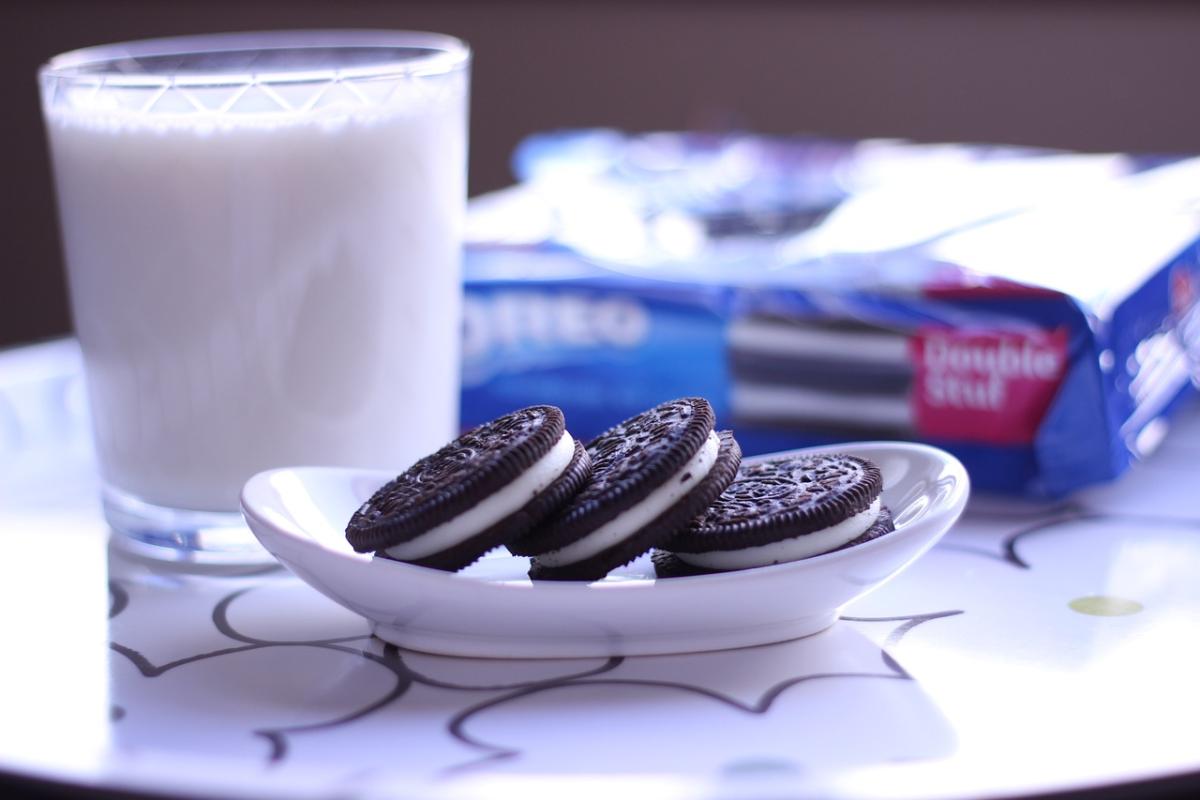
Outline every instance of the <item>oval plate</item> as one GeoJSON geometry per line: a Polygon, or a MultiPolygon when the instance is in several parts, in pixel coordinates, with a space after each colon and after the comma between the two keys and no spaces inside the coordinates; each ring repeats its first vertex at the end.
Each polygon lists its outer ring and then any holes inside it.
{"type": "Polygon", "coordinates": [[[261,543],[297,576],[336,602],[368,619],[378,637],[408,649],[459,656],[515,658],[638,655],[707,651],[763,644],[811,635],[832,625],[844,606],[892,578],[933,545],[958,520],[969,495],[969,480],[961,463],[944,451],[918,443],[860,442],[751,457],[746,462],[799,453],[840,452],[871,459],[880,467],[884,478],[883,501],[894,513],[896,531],[858,546],[789,563],[711,575],[658,579],[648,554],[597,582],[532,582],[527,578],[528,560],[497,550],[462,572],[448,573],[355,553],[344,538],[344,526],[354,511],[394,473],[340,468],[304,467],[271,470],[252,477],[245,486],[241,498],[244,517],[261,543]]]}

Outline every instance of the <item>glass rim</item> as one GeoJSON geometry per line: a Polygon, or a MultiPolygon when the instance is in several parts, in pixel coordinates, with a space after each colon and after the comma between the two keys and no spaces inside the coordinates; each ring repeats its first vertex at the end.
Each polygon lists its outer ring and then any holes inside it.
{"type": "Polygon", "coordinates": [[[38,69],[40,79],[99,81],[112,87],[151,88],[176,85],[217,86],[238,86],[250,83],[298,83],[339,79],[437,76],[467,67],[471,60],[471,49],[463,40],[446,34],[418,31],[375,29],[299,29],[218,33],[134,40],[86,47],[55,55],[38,69]],[[115,66],[142,58],[216,54],[223,52],[322,49],[381,50],[401,49],[428,50],[425,54],[360,66],[309,68],[293,70],[212,70],[174,75],[165,71],[136,73],[122,71],[115,66]]]}

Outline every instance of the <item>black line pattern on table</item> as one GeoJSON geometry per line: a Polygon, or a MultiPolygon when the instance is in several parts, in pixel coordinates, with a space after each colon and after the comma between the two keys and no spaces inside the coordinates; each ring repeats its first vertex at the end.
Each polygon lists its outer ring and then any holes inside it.
{"type": "Polygon", "coordinates": [[[394,646],[386,646],[382,656],[362,649],[351,648],[329,643],[313,643],[308,645],[360,656],[389,669],[396,679],[395,685],[383,696],[354,711],[331,720],[279,728],[254,730],[254,734],[267,740],[271,746],[269,761],[275,764],[282,762],[288,751],[288,736],[327,729],[346,724],[362,718],[386,706],[404,695],[413,684],[400,660],[398,652],[394,646]]]}
{"type": "Polygon", "coordinates": [[[566,675],[505,684],[481,685],[456,684],[427,677],[404,664],[409,676],[414,682],[435,688],[464,691],[508,691],[532,688],[545,684],[563,682],[600,675],[616,669],[625,659],[620,656],[612,656],[597,667],[566,675]]]}
{"type": "Polygon", "coordinates": [[[865,678],[897,680],[912,680],[908,673],[816,673],[792,678],[776,684],[769,689],[753,704],[744,703],[732,697],[707,688],[678,682],[644,679],[600,678],[549,682],[543,685],[518,690],[473,705],[455,715],[448,724],[449,733],[459,741],[471,747],[489,752],[482,757],[446,768],[442,774],[448,776],[476,769],[483,765],[517,758],[522,753],[519,749],[488,743],[468,734],[464,728],[471,719],[488,710],[531,696],[561,689],[602,686],[631,687],[650,687],[684,692],[708,698],[738,711],[754,715],[765,714],[779,696],[792,687],[812,681],[842,678],[852,679],[865,678]]]}
{"type": "Polygon", "coordinates": [[[257,577],[277,573],[285,570],[284,566],[280,562],[275,562],[264,565],[260,567],[237,573],[237,577],[257,577]]]}
{"type": "Polygon", "coordinates": [[[1082,511],[1077,507],[1063,507],[1060,514],[1040,519],[1036,522],[1004,537],[993,549],[983,546],[957,541],[941,541],[935,546],[934,550],[957,552],[998,561],[1022,569],[1031,569],[1030,565],[1022,559],[1016,551],[1015,546],[1018,541],[1026,536],[1061,523],[1085,518],[1082,511]]]}
{"type": "Polygon", "coordinates": [[[894,658],[889,652],[887,648],[896,646],[906,634],[916,627],[929,621],[963,614],[964,610],[949,610],[906,616],[867,617],[851,616],[840,616],[841,620],[853,622],[899,622],[903,623],[889,633],[881,650],[882,659],[885,665],[900,675],[907,677],[912,677],[894,658]]]}
{"type": "Polygon", "coordinates": [[[263,728],[251,732],[266,740],[270,747],[268,761],[276,765],[287,756],[289,735],[326,729],[359,719],[387,705],[403,695],[413,683],[395,648],[385,648],[382,657],[365,649],[345,647],[342,643],[373,638],[369,634],[327,639],[296,641],[270,641],[248,636],[236,630],[228,621],[228,609],[231,603],[255,587],[246,587],[227,594],[215,605],[211,616],[215,627],[224,635],[242,644],[186,657],[160,665],[154,664],[138,651],[115,642],[110,642],[110,649],[126,657],[146,678],[154,678],[183,665],[231,654],[276,647],[312,647],[338,651],[363,658],[387,668],[395,678],[395,684],[386,694],[363,707],[330,720],[280,728],[263,728]]]}
{"type": "Polygon", "coordinates": [[[959,552],[1000,561],[1006,563],[1010,563],[1003,552],[999,552],[981,547],[959,542],[948,542],[942,541],[937,544],[935,548],[940,551],[946,551],[959,552]]]}
{"type": "Polygon", "coordinates": [[[385,644],[382,656],[363,650],[345,647],[327,642],[315,642],[308,645],[359,655],[387,667],[397,677],[397,684],[386,695],[362,708],[332,720],[284,728],[255,730],[254,734],[265,738],[271,745],[270,761],[276,763],[282,761],[287,752],[287,735],[323,730],[352,722],[382,708],[405,694],[414,683],[421,683],[432,687],[466,691],[506,690],[511,688],[528,689],[547,683],[556,683],[599,674],[615,668],[623,659],[618,657],[610,658],[601,666],[572,675],[501,686],[474,686],[453,684],[428,678],[415,672],[405,664],[398,648],[391,644],[385,644]]]}
{"type": "Polygon", "coordinates": [[[364,648],[346,646],[347,642],[367,640],[377,642],[370,634],[311,640],[275,641],[253,637],[236,629],[229,618],[229,607],[239,598],[259,586],[242,587],[223,596],[213,608],[211,619],[218,631],[239,644],[181,658],[162,664],[157,664],[135,649],[110,640],[110,649],[124,657],[146,678],[155,678],[181,666],[233,654],[278,647],[313,648],[331,650],[362,658],[385,668],[394,676],[395,682],[387,692],[364,706],[329,720],[284,727],[255,729],[250,733],[265,740],[269,746],[268,763],[278,765],[286,759],[289,749],[289,736],[323,730],[351,723],[383,708],[402,697],[414,683],[436,688],[460,691],[505,691],[534,689],[543,685],[592,677],[615,669],[624,659],[613,656],[597,666],[559,676],[512,683],[473,685],[449,682],[425,675],[406,664],[399,649],[393,644],[384,644],[381,655],[364,648]]]}
{"type": "Polygon", "coordinates": [[[116,617],[128,606],[130,598],[128,592],[118,581],[110,579],[108,582],[108,588],[110,600],[110,606],[108,616],[110,620],[116,617]]]}
{"type": "MultiPolygon", "coordinates": [[[[541,685],[518,688],[504,695],[477,703],[458,713],[448,722],[448,732],[462,743],[485,752],[484,756],[447,767],[442,774],[449,776],[519,757],[521,751],[515,748],[486,742],[468,733],[466,727],[471,719],[491,709],[548,691],[583,686],[642,686],[681,691],[705,697],[747,714],[765,714],[780,695],[792,687],[811,681],[838,678],[872,678],[890,680],[913,680],[912,676],[884,649],[880,648],[881,659],[889,673],[840,672],[803,675],[781,681],[768,688],[754,704],[748,704],[711,689],[681,682],[640,679],[606,678],[568,678],[546,681],[541,685]]],[[[963,610],[947,610],[922,614],[879,617],[842,616],[842,620],[856,622],[901,622],[888,636],[883,647],[895,646],[912,628],[929,621],[963,614],[963,610]]],[[[613,670],[623,661],[609,659],[613,670]]]]}
{"type": "MultiPolygon", "coordinates": [[[[711,689],[681,682],[597,677],[615,670],[625,661],[622,657],[610,657],[599,665],[568,674],[520,682],[474,685],[443,680],[423,673],[408,665],[396,645],[384,644],[381,655],[365,647],[346,646],[349,641],[376,640],[368,635],[294,641],[274,641],[254,637],[236,629],[228,615],[232,604],[258,586],[249,586],[224,594],[213,607],[211,620],[218,631],[239,644],[173,660],[159,666],[136,650],[113,641],[109,648],[127,658],[144,677],[153,678],[184,665],[223,656],[275,647],[315,648],[337,651],[369,661],[388,670],[395,680],[390,689],[373,701],[332,719],[286,727],[253,729],[250,733],[268,742],[268,763],[277,766],[287,758],[291,736],[343,726],[379,711],[404,696],[414,683],[450,691],[505,693],[472,705],[454,715],[446,724],[451,736],[469,747],[486,752],[482,757],[452,766],[444,772],[448,775],[519,756],[518,750],[478,740],[465,730],[469,720],[487,710],[544,692],[575,686],[644,686],[684,692],[705,697],[748,714],[764,714],[780,695],[796,684],[838,678],[913,679],[884,648],[897,644],[908,631],[925,622],[963,613],[957,610],[891,617],[842,617],[851,622],[901,622],[888,636],[880,655],[887,673],[861,672],[821,673],[798,676],[774,684],[754,703],[748,704],[711,689]]],[[[113,606],[119,612],[123,607],[115,591],[113,606]]]]}
{"type": "Polygon", "coordinates": [[[1080,509],[1076,513],[1056,518],[1046,520],[1018,531],[1006,537],[1002,544],[1004,556],[1004,560],[1022,569],[1032,569],[1032,565],[1018,553],[1017,545],[1028,538],[1043,533],[1060,525],[1077,522],[1102,522],[1106,521],[1127,522],[1156,526],[1163,525],[1200,528],[1200,519],[1193,519],[1154,515],[1105,512],[1080,509]]]}
{"type": "Polygon", "coordinates": [[[144,677],[151,678],[158,677],[171,670],[184,665],[225,655],[260,649],[267,646],[257,644],[243,645],[206,652],[174,660],[162,665],[156,665],[138,651],[111,640],[108,647],[113,651],[125,657],[144,677]]]}
{"type": "MultiPolygon", "coordinates": [[[[996,550],[959,541],[942,541],[935,546],[935,550],[958,552],[1000,561],[1020,569],[1029,570],[1033,567],[1018,551],[1018,545],[1025,540],[1061,525],[1076,522],[1102,522],[1106,521],[1129,522],[1154,526],[1165,525],[1200,528],[1200,518],[1104,511],[1092,509],[1083,504],[1067,503],[1047,512],[1048,515],[1007,535],[1000,541],[996,550]]],[[[997,514],[990,517],[997,520],[1003,516],[997,514]]],[[[977,511],[971,514],[978,516],[977,511]]]]}
{"type": "MultiPolygon", "coordinates": [[[[447,776],[520,756],[518,749],[479,740],[466,730],[470,720],[487,711],[537,694],[580,686],[640,686],[685,692],[704,697],[747,714],[764,714],[787,689],[806,682],[836,678],[869,678],[911,680],[911,675],[887,652],[910,631],[924,622],[962,614],[961,609],[922,614],[881,617],[842,616],[848,622],[900,622],[887,636],[880,654],[888,673],[820,673],[790,678],[771,687],[752,705],[704,687],[670,681],[595,677],[618,668],[624,660],[616,656],[595,667],[567,675],[516,683],[472,685],[445,681],[423,674],[406,664],[398,648],[386,644],[382,656],[365,649],[346,647],[344,643],[372,638],[366,635],[299,641],[270,641],[247,635],[234,628],[228,614],[231,604],[255,587],[245,587],[223,596],[212,610],[214,627],[238,645],[155,665],[138,652],[113,641],[110,647],[130,660],[144,676],[152,678],[185,664],[240,652],[271,647],[309,647],[329,649],[364,658],[388,669],[396,679],[390,691],[364,706],[330,720],[288,727],[256,729],[251,733],[266,740],[270,746],[269,763],[278,764],[287,757],[289,736],[345,725],[380,710],[403,696],[414,683],[451,691],[501,691],[505,694],[476,703],[454,715],[447,724],[448,732],[461,743],[486,753],[481,757],[447,768],[447,776]]],[[[1023,570],[1032,568],[1017,550],[1024,539],[1072,522],[1115,520],[1200,527],[1200,521],[1161,516],[1096,512],[1075,505],[1055,508],[1054,513],[1003,538],[999,554],[946,542],[940,546],[1001,560],[1023,570]]],[[[110,616],[117,616],[128,604],[128,594],[117,582],[111,582],[110,616]]],[[[113,710],[114,720],[124,716],[125,710],[117,705],[113,710]]]]}
{"type": "Polygon", "coordinates": [[[1005,537],[1001,544],[1003,560],[1019,568],[1028,570],[1032,568],[1030,564],[1021,557],[1017,550],[1017,544],[1023,539],[1060,524],[1088,519],[1089,515],[1076,509],[1071,513],[1042,520],[1005,537]]]}
{"type": "Polygon", "coordinates": [[[267,645],[284,645],[289,644],[302,645],[314,645],[333,644],[372,639],[372,634],[359,634],[350,636],[311,640],[264,640],[249,636],[236,630],[228,620],[228,610],[231,604],[240,597],[257,587],[252,586],[237,590],[223,597],[214,608],[211,616],[214,626],[224,635],[234,640],[248,644],[267,645]]]}
{"type": "MultiPolygon", "coordinates": [[[[598,666],[578,672],[546,679],[538,679],[507,684],[485,685],[473,685],[448,682],[427,676],[411,667],[402,658],[398,647],[387,643],[383,650],[390,663],[404,671],[406,677],[413,682],[435,688],[468,691],[505,691],[534,686],[547,681],[587,677],[604,673],[616,668],[624,660],[620,657],[611,657],[598,666]]],[[[229,620],[228,611],[233,602],[257,587],[252,586],[235,591],[222,598],[214,608],[212,618],[215,627],[227,637],[245,643],[265,646],[290,644],[299,645],[329,645],[374,638],[371,634],[316,640],[300,640],[296,641],[259,639],[238,631],[229,620]]]]}
{"type": "Polygon", "coordinates": [[[387,668],[396,679],[396,683],[385,695],[361,708],[327,721],[287,727],[253,730],[252,734],[265,738],[271,747],[267,761],[274,763],[281,761],[287,754],[287,735],[324,729],[351,722],[383,707],[404,694],[413,683],[400,661],[397,653],[385,653],[381,656],[364,649],[346,647],[330,641],[316,640],[311,642],[251,643],[181,658],[162,665],[155,665],[140,652],[115,642],[110,642],[110,648],[128,659],[144,677],[155,678],[184,665],[232,654],[279,647],[317,648],[337,651],[360,657],[387,668]]]}

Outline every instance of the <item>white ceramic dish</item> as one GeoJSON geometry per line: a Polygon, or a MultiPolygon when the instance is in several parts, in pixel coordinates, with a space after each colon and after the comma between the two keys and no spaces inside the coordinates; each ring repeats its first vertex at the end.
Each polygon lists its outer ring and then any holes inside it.
{"type": "Polygon", "coordinates": [[[493,657],[584,657],[692,652],[757,645],[815,634],[833,624],[843,606],[883,584],[931,547],[956,521],[968,500],[969,482],[963,466],[946,452],[917,443],[869,442],[791,452],[837,451],[865,457],[877,462],[884,476],[883,501],[893,510],[897,531],[861,545],[791,563],[712,575],[657,579],[648,555],[594,583],[532,582],[525,576],[529,561],[498,550],[460,573],[447,573],[355,553],[344,540],[344,525],[356,508],[393,474],[373,471],[312,467],[279,469],[260,473],[247,482],[242,495],[242,511],[259,541],[296,575],[333,600],[370,620],[377,637],[407,648],[451,655],[493,657]]]}

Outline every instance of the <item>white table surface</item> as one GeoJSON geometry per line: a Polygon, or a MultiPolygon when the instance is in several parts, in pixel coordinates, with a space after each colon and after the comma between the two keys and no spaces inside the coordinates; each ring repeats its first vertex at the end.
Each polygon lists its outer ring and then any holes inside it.
{"type": "Polygon", "coordinates": [[[979,498],[945,540],[897,579],[850,607],[833,629],[806,639],[758,648],[697,655],[573,661],[493,661],[442,657],[398,650],[368,636],[367,624],[280,569],[200,576],[152,569],[111,548],[100,511],[75,345],[63,340],[0,353],[0,593],[5,631],[0,679],[0,772],[80,784],[190,795],[318,797],[478,797],[521,793],[521,797],[936,797],[1021,795],[1142,780],[1200,770],[1200,697],[1195,660],[1200,642],[1200,403],[1188,405],[1155,454],[1119,481],[1053,504],[979,498]]]}

